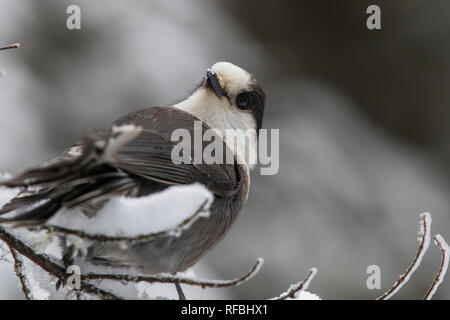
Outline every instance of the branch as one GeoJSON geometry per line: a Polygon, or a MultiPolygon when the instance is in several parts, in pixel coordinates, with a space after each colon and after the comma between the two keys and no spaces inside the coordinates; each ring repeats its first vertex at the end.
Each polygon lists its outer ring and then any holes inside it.
{"type": "Polygon", "coordinates": [[[424,297],[424,300],[431,300],[437,290],[439,286],[442,282],[446,274],[448,267],[450,256],[450,248],[442,236],[438,234],[434,237],[435,243],[438,246],[442,253],[442,258],[440,268],[434,279],[433,283],[429,289],[424,297]]]}
{"type": "Polygon", "coordinates": [[[25,275],[24,270],[23,263],[18,254],[13,248],[9,247],[12,256],[14,260],[14,270],[21,283],[21,289],[24,295],[27,300],[31,300],[32,296],[31,291],[28,284],[28,281],[25,275]]]}
{"type": "Polygon", "coordinates": [[[11,262],[8,257],[10,256],[10,251],[8,247],[5,245],[4,247],[0,242],[0,262],[4,262],[11,263],[11,262]]]}
{"type": "Polygon", "coordinates": [[[315,276],[317,272],[317,268],[311,268],[308,273],[304,280],[295,284],[291,285],[288,289],[279,296],[275,298],[270,299],[273,300],[284,300],[288,298],[295,298],[297,293],[301,292],[302,291],[307,290],[311,282],[315,276]]]}
{"type": "MultiPolygon", "coordinates": [[[[9,232],[4,228],[0,226],[0,240],[4,241],[8,246],[10,248],[25,256],[34,263],[50,274],[56,276],[60,281],[64,282],[66,278],[66,271],[63,266],[54,261],[50,256],[36,253],[33,248],[32,248],[9,232]]],[[[121,299],[120,297],[108,291],[99,288],[89,283],[82,281],[80,290],[87,293],[99,295],[103,299],[121,299]]]]}
{"type": "MultiPolygon", "coordinates": [[[[229,280],[210,280],[196,279],[168,274],[154,275],[144,275],[132,276],[124,274],[93,274],[81,275],[81,290],[87,293],[91,293],[99,295],[105,299],[121,299],[121,298],[107,291],[101,289],[89,283],[88,280],[111,280],[124,282],[171,283],[177,282],[189,285],[214,288],[237,286],[247,281],[257,274],[263,263],[263,259],[259,258],[251,269],[250,269],[243,275],[237,278],[229,280]]],[[[28,245],[7,231],[2,227],[0,227],[0,240],[3,240],[10,248],[18,267],[21,266],[16,251],[25,256],[50,274],[56,276],[60,281],[64,281],[66,277],[65,269],[59,264],[53,261],[52,258],[44,254],[38,254],[28,245]]],[[[23,272],[16,272],[22,283],[22,287],[27,288],[22,279],[23,272]]],[[[28,291],[25,289],[24,293],[27,298],[29,297],[28,291]]]]}
{"type": "Polygon", "coordinates": [[[429,246],[431,229],[431,216],[428,212],[420,214],[420,228],[419,235],[421,236],[419,248],[417,253],[411,265],[403,275],[400,275],[398,280],[394,284],[390,290],[389,290],[381,296],[376,299],[379,300],[385,300],[389,299],[397,293],[409,280],[412,275],[416,270],[420,264],[429,246]]]}
{"type": "Polygon", "coordinates": [[[61,279],[65,278],[65,271],[63,267],[54,261],[50,256],[43,254],[38,254],[28,245],[9,232],[4,228],[0,226],[0,240],[3,240],[9,247],[14,249],[21,254],[25,256],[38,265],[47,272],[61,279]]]}
{"type": "MultiPolygon", "coordinates": [[[[81,287],[79,292],[96,295],[102,299],[122,299],[122,297],[102,289],[90,282],[94,280],[102,280],[119,281],[123,283],[131,282],[136,283],[142,282],[153,283],[178,283],[196,286],[214,288],[237,286],[250,279],[257,274],[263,262],[260,257],[253,266],[243,275],[237,278],[229,280],[207,280],[169,274],[145,275],[113,274],[99,274],[95,273],[81,274],[81,287]]],[[[58,278],[60,283],[64,284],[67,278],[66,270],[63,263],[45,254],[39,254],[34,249],[12,233],[0,226],[0,240],[4,241],[10,250],[14,261],[14,269],[21,283],[23,293],[27,299],[33,299],[33,290],[30,285],[21,255],[25,257],[48,273],[58,278]]],[[[429,213],[422,213],[420,217],[419,249],[411,265],[404,274],[399,277],[390,290],[377,299],[383,300],[388,299],[395,295],[411,277],[420,264],[429,246],[431,227],[431,217],[429,213]]],[[[171,234],[177,230],[181,231],[188,226],[199,217],[201,217],[200,213],[204,210],[205,202],[195,213],[184,220],[177,228],[152,234],[143,235],[136,238],[126,237],[117,237],[89,234],[75,230],[68,230],[67,234],[75,235],[88,240],[103,241],[139,241],[162,234],[171,234]]],[[[431,299],[444,279],[448,267],[450,256],[450,247],[440,235],[435,235],[435,242],[442,252],[442,259],[439,271],[436,276],[424,299],[431,299]]],[[[309,270],[304,280],[292,285],[285,292],[271,300],[297,299],[307,289],[318,271],[315,267],[309,270]]],[[[63,233],[67,230],[57,230],[52,226],[46,230],[63,233]]]]}
{"type": "Polygon", "coordinates": [[[11,49],[19,48],[20,46],[20,44],[19,43],[15,43],[4,47],[0,47],[0,51],[4,50],[11,49]]]}
{"type": "Polygon", "coordinates": [[[245,274],[237,278],[230,280],[212,280],[194,279],[192,278],[167,274],[153,275],[142,275],[134,276],[123,274],[92,274],[82,275],[81,278],[85,280],[93,280],[104,279],[125,282],[132,282],[139,283],[137,282],[158,283],[174,283],[178,282],[182,284],[205,287],[216,288],[235,286],[237,286],[250,279],[259,272],[259,270],[263,263],[263,259],[259,257],[253,267],[248,270],[245,274]]]}

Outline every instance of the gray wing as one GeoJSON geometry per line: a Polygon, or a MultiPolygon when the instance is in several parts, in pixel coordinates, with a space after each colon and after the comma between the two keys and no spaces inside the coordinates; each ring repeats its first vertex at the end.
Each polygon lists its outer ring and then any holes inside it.
{"type": "MultiPolygon", "coordinates": [[[[177,142],[171,141],[171,134],[175,129],[182,128],[187,129],[190,133],[193,146],[194,132],[194,121],[198,119],[186,112],[172,107],[155,107],[137,111],[129,114],[116,121],[109,130],[114,133],[114,128],[131,124],[142,128],[139,133],[122,144],[107,157],[109,163],[113,166],[129,173],[160,183],[168,185],[181,184],[187,184],[195,182],[200,182],[217,195],[222,196],[229,196],[236,193],[239,189],[241,180],[235,164],[227,164],[223,161],[217,164],[175,164],[172,160],[172,150],[177,142]]],[[[223,145],[224,155],[230,150],[218,135],[217,135],[214,139],[219,139],[223,145]]],[[[203,131],[210,129],[204,122],[201,129],[203,131]]],[[[204,147],[210,142],[202,142],[204,147]]]]}

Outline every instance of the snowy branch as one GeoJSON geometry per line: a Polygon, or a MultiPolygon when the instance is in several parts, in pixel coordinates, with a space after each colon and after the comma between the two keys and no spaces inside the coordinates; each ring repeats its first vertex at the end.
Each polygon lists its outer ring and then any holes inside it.
{"type": "Polygon", "coordinates": [[[154,282],[163,283],[174,283],[179,282],[180,284],[184,284],[196,286],[215,288],[237,286],[247,281],[258,273],[263,263],[263,259],[259,258],[255,264],[243,275],[237,278],[230,280],[206,280],[176,275],[167,274],[149,275],[144,275],[132,276],[124,274],[91,274],[83,275],[81,279],[91,280],[105,279],[126,282],[133,282],[137,283],[139,282],[156,283],[154,282]]]}
{"type": "Polygon", "coordinates": [[[399,276],[399,278],[389,290],[381,296],[376,299],[378,300],[387,300],[393,296],[408,282],[412,275],[418,268],[429,246],[430,241],[431,229],[431,223],[432,221],[431,216],[428,212],[420,214],[420,231],[419,229],[420,244],[416,255],[412,263],[405,273],[399,276]]]}
{"type": "MultiPolygon", "coordinates": [[[[18,254],[12,251],[16,251],[29,259],[48,273],[58,278],[63,284],[67,276],[65,268],[55,261],[48,255],[36,253],[34,249],[4,228],[0,226],[0,239],[6,243],[11,250],[12,254],[16,254],[15,258],[15,262],[20,261],[15,269],[19,268],[20,275],[19,278],[25,276],[21,269],[22,265],[22,260],[16,260],[18,254]]],[[[99,288],[89,283],[81,282],[81,286],[80,290],[90,294],[94,294],[99,296],[103,299],[122,299],[112,293],[99,288]]],[[[29,287],[26,282],[22,282],[22,286],[25,286],[24,292],[29,291],[29,287]]]]}
{"type": "Polygon", "coordinates": [[[271,299],[272,300],[285,300],[291,298],[291,299],[295,299],[299,297],[301,293],[307,290],[312,280],[315,276],[317,272],[317,268],[311,268],[304,280],[295,284],[291,285],[288,289],[279,296],[271,299]]]}
{"type": "MultiPolygon", "coordinates": [[[[82,284],[80,290],[98,295],[105,299],[121,299],[121,298],[90,283],[87,281],[94,280],[111,280],[123,282],[172,283],[180,282],[179,283],[197,286],[215,288],[237,286],[250,279],[257,274],[264,260],[260,258],[251,269],[250,269],[243,275],[235,279],[227,280],[205,280],[176,275],[165,274],[155,275],[144,275],[132,276],[124,274],[92,274],[81,275],[82,284]]],[[[22,266],[22,261],[16,252],[20,253],[49,273],[57,277],[60,281],[64,282],[67,276],[64,267],[46,255],[36,253],[32,248],[0,226],[0,239],[4,241],[10,248],[15,261],[15,270],[17,275],[21,281],[23,291],[26,297],[30,298],[30,290],[22,266]]]]}
{"type": "MultiPolygon", "coordinates": [[[[62,257],[50,250],[50,254],[43,252],[42,248],[47,248],[55,243],[55,239],[63,238],[76,247],[81,243],[81,248],[86,248],[91,242],[123,242],[127,245],[161,236],[171,236],[176,237],[189,228],[198,219],[208,219],[210,206],[213,200],[211,193],[201,185],[171,187],[163,192],[140,198],[132,198],[118,197],[110,201],[93,217],[88,217],[79,212],[72,211],[60,212],[44,226],[16,233],[16,230],[0,226],[0,238],[9,248],[14,261],[14,270],[20,281],[23,293],[27,299],[47,299],[59,296],[77,299],[117,299],[134,298],[116,292],[116,286],[112,290],[108,285],[122,285],[144,283],[175,283],[206,288],[217,288],[237,286],[249,280],[258,273],[263,263],[262,257],[242,276],[228,280],[210,280],[202,279],[182,273],[176,274],[158,274],[154,275],[136,274],[134,270],[113,271],[109,268],[88,270],[80,274],[80,286],[79,290],[69,288],[66,268],[69,264],[65,253],[62,257]],[[38,273],[47,275],[47,278],[35,278],[38,273]],[[21,234],[32,243],[23,240],[21,234]]],[[[395,295],[408,281],[419,266],[429,246],[431,234],[431,215],[423,212],[420,216],[419,245],[418,251],[411,265],[392,287],[378,299],[385,300],[395,295]]],[[[312,268],[303,280],[290,286],[287,290],[271,300],[291,300],[320,299],[320,297],[307,291],[317,272],[317,268],[312,268]]],[[[450,257],[450,248],[441,236],[437,235],[434,239],[442,254],[440,269],[424,298],[431,299],[445,277],[450,257]]],[[[16,195],[18,191],[5,189],[0,191],[0,207],[16,195]]]]}
{"type": "Polygon", "coordinates": [[[26,277],[22,261],[17,253],[14,249],[10,248],[10,251],[12,256],[14,260],[14,270],[21,283],[21,289],[26,299],[29,300],[33,298],[32,294],[31,293],[30,286],[26,277]]]}
{"type": "Polygon", "coordinates": [[[18,43],[13,43],[15,44],[7,45],[9,46],[0,47],[0,51],[4,50],[11,49],[19,48],[20,46],[20,44],[18,43]]]}
{"type": "Polygon", "coordinates": [[[134,236],[109,236],[102,234],[92,234],[79,230],[49,224],[33,228],[39,230],[47,230],[45,231],[66,235],[73,235],[79,238],[99,242],[118,242],[130,244],[147,241],[151,239],[163,236],[180,234],[184,230],[188,228],[196,221],[200,218],[203,218],[207,216],[209,204],[207,198],[194,213],[186,218],[173,228],[169,228],[165,230],[152,233],[143,234],[134,236]]]}
{"type": "Polygon", "coordinates": [[[439,286],[442,282],[446,274],[448,267],[450,256],[450,248],[442,236],[438,234],[434,237],[435,243],[438,246],[442,253],[442,258],[440,268],[431,286],[425,295],[424,300],[429,300],[433,297],[439,286]]]}
{"type": "MultiPolygon", "coordinates": [[[[87,217],[79,212],[72,211],[60,212],[44,226],[31,228],[27,235],[34,235],[33,239],[48,246],[51,241],[55,236],[67,239],[80,239],[82,247],[92,242],[119,242],[125,245],[151,239],[160,236],[171,236],[176,237],[189,228],[196,221],[201,218],[209,219],[209,208],[213,200],[212,194],[202,185],[195,184],[188,186],[176,186],[159,193],[139,198],[132,198],[118,197],[110,201],[99,211],[95,217],[87,217]],[[144,229],[152,232],[143,233],[144,229]]],[[[264,260],[260,258],[246,273],[236,279],[226,280],[207,280],[189,277],[184,274],[159,274],[153,275],[133,274],[108,273],[103,270],[81,274],[81,291],[91,293],[103,299],[119,299],[124,298],[107,291],[102,291],[99,280],[115,281],[120,284],[145,282],[150,283],[179,283],[194,286],[215,288],[237,286],[250,279],[258,272],[264,260]]],[[[6,228],[0,227],[0,238],[9,246],[15,262],[15,271],[21,282],[24,294],[28,298],[33,298],[28,279],[24,276],[23,265],[20,254],[49,274],[57,278],[57,289],[67,280],[65,257],[56,259],[52,256],[46,254],[38,253],[35,248],[24,241],[15,233],[6,228]]],[[[4,198],[12,197],[18,192],[10,192],[4,198]]],[[[8,203],[8,199],[3,199],[2,203],[8,203]]]]}
{"type": "MultiPolygon", "coordinates": [[[[405,273],[399,276],[399,278],[389,290],[381,296],[376,299],[378,300],[387,300],[394,296],[410,279],[413,274],[420,265],[423,258],[429,246],[431,235],[431,225],[432,221],[430,213],[423,213],[420,215],[419,230],[419,246],[418,251],[410,266],[405,273]]],[[[431,299],[444,279],[447,271],[450,260],[450,248],[449,246],[441,235],[436,235],[434,238],[436,244],[442,252],[442,258],[439,271],[437,273],[431,286],[428,290],[424,298],[426,300],[431,299]]],[[[306,291],[308,288],[310,283],[317,272],[317,268],[312,268],[304,280],[296,284],[291,285],[289,289],[276,298],[272,298],[272,300],[299,299],[320,299],[319,297],[306,291]],[[306,292],[308,294],[301,295],[306,292]]]]}

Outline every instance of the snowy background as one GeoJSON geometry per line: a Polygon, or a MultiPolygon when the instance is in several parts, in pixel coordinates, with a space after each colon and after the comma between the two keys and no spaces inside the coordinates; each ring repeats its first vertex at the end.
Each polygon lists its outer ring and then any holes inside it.
{"type": "MultiPolygon", "coordinates": [[[[253,175],[249,201],[226,239],[197,266],[196,274],[204,278],[233,278],[243,273],[261,256],[266,261],[260,273],[249,282],[232,289],[209,289],[193,294],[205,298],[265,298],[277,295],[291,283],[299,281],[313,265],[319,270],[309,289],[326,299],[345,298],[375,298],[384,290],[368,290],[366,286],[366,267],[373,264],[381,266],[382,289],[388,289],[400,273],[404,271],[417,251],[416,232],[419,212],[430,211],[433,216],[433,230],[450,240],[450,91],[448,87],[450,76],[450,2],[437,0],[430,4],[420,1],[378,1],[382,11],[382,31],[370,31],[365,28],[366,8],[372,2],[355,0],[341,3],[329,1],[195,1],[62,1],[0,0],[0,45],[21,42],[22,48],[0,53],[0,68],[5,75],[0,78],[0,171],[15,172],[56,155],[76,140],[84,128],[103,128],[124,113],[141,107],[170,104],[184,97],[200,80],[207,67],[220,60],[230,61],[250,71],[257,77],[268,96],[264,128],[280,128],[280,172],[274,176],[253,175]],[[66,27],[66,9],[69,4],[80,5],[82,13],[82,31],[69,31],[66,27]]],[[[432,246],[422,266],[399,294],[399,298],[421,298],[431,283],[440,261],[440,251],[432,246]]],[[[11,265],[3,262],[0,266],[0,298],[22,298],[11,265]]],[[[450,282],[447,278],[435,298],[450,298],[450,282]]]]}

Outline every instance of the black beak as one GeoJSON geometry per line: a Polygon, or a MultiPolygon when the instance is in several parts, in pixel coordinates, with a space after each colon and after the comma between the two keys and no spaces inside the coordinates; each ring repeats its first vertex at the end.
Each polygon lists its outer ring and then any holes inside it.
{"type": "Polygon", "coordinates": [[[220,98],[225,95],[223,88],[222,88],[215,72],[209,69],[208,69],[206,73],[206,81],[205,85],[206,87],[210,87],[214,92],[218,98],[220,98]]]}

